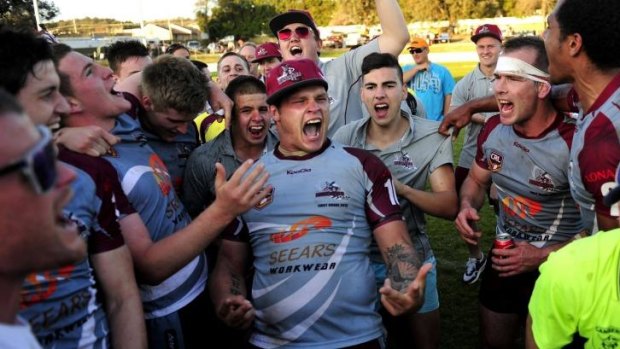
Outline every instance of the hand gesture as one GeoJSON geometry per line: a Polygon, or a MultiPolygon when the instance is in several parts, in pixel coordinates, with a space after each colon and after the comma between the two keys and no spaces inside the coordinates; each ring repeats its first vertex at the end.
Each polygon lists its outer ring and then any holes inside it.
{"type": "Polygon", "coordinates": [[[68,149],[78,153],[85,154],[95,157],[98,157],[107,154],[110,150],[112,146],[120,141],[120,139],[109,132],[98,126],[91,125],[91,126],[63,128],[56,133],[55,137],[56,143],[64,146],[68,149]]]}
{"type": "Polygon", "coordinates": [[[255,310],[250,301],[239,295],[237,296],[233,296],[225,299],[223,304],[218,308],[217,313],[218,317],[227,325],[234,328],[246,329],[250,327],[255,317],[255,310]]]}
{"type": "Polygon", "coordinates": [[[464,208],[459,212],[455,221],[455,225],[462,239],[468,244],[477,245],[482,233],[475,225],[477,225],[473,222],[477,222],[480,218],[476,209],[472,208],[464,208]]]}
{"type": "Polygon", "coordinates": [[[432,264],[426,262],[420,269],[415,279],[408,286],[404,293],[402,293],[392,288],[390,278],[386,278],[384,285],[379,291],[381,294],[381,302],[387,311],[392,315],[396,316],[411,312],[415,312],[421,307],[424,302],[424,297],[426,277],[428,273],[432,268],[432,264]]]}
{"type": "Polygon", "coordinates": [[[216,176],[215,181],[216,199],[212,205],[219,207],[221,212],[235,217],[248,210],[266,197],[271,194],[272,186],[264,187],[270,175],[264,171],[264,164],[257,165],[250,173],[246,175],[253,163],[253,160],[247,160],[236,170],[228,181],[225,180],[226,174],[224,167],[220,163],[216,163],[216,176]]]}

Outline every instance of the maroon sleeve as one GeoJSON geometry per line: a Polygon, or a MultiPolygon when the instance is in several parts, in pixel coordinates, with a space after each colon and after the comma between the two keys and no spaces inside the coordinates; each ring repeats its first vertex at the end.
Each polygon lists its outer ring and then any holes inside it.
{"type": "Polygon", "coordinates": [[[386,223],[396,220],[403,220],[402,214],[398,199],[390,171],[380,159],[368,151],[356,148],[348,147],[344,147],[345,151],[356,157],[360,162],[369,182],[366,187],[371,189],[367,191],[366,206],[366,214],[369,224],[373,230],[386,223]]]}
{"type": "Polygon", "coordinates": [[[579,103],[579,99],[575,89],[571,88],[566,97],[567,107],[570,112],[575,112],[575,113],[579,112],[578,103],[579,103]]]}
{"type": "Polygon", "coordinates": [[[483,152],[483,146],[490,134],[497,126],[501,124],[499,114],[491,117],[487,120],[480,132],[477,139],[477,146],[476,155],[474,160],[478,166],[487,169],[488,165],[483,152]]]}
{"type": "Polygon", "coordinates": [[[602,186],[608,182],[615,183],[615,173],[620,161],[620,142],[615,128],[612,122],[606,115],[599,113],[593,120],[591,125],[587,129],[584,138],[584,145],[579,155],[580,172],[585,189],[595,198],[595,209],[597,213],[610,216],[610,208],[606,206],[603,202],[602,186]]]}

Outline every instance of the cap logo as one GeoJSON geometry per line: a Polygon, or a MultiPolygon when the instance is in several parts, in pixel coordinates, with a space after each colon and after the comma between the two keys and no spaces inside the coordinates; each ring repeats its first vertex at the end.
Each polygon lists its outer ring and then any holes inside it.
{"type": "Polygon", "coordinates": [[[282,73],[277,79],[278,84],[281,85],[285,83],[287,81],[296,81],[301,80],[302,76],[302,73],[296,70],[295,68],[288,65],[282,65],[281,70],[282,68],[282,73]]]}
{"type": "Polygon", "coordinates": [[[267,54],[268,53],[266,49],[264,47],[260,47],[258,51],[257,50],[257,55],[262,56],[267,54]]]}
{"type": "Polygon", "coordinates": [[[485,33],[490,31],[488,27],[486,25],[482,27],[481,27],[478,33],[485,33]]]}

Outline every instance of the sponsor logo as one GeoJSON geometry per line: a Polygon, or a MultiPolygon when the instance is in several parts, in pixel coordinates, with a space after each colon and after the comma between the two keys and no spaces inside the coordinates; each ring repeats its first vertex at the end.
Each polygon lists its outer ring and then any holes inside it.
{"type": "Polygon", "coordinates": [[[528,148],[521,144],[516,141],[514,141],[513,145],[518,148],[522,150],[527,153],[531,152],[530,151],[528,148]]]}
{"type": "Polygon", "coordinates": [[[508,216],[515,216],[524,219],[529,216],[530,217],[534,217],[542,211],[542,206],[539,202],[520,196],[514,197],[506,197],[502,199],[502,205],[505,211],[508,216]]]}
{"type": "Polygon", "coordinates": [[[307,168],[301,168],[303,169],[293,170],[287,170],[286,173],[288,175],[293,175],[305,173],[310,173],[311,171],[311,169],[307,168]]]}
{"type": "Polygon", "coordinates": [[[320,191],[315,194],[315,198],[327,197],[340,200],[349,198],[343,190],[337,185],[335,181],[330,182],[325,182],[325,184],[320,191]]]}
{"type": "Polygon", "coordinates": [[[498,172],[501,170],[503,163],[503,155],[493,150],[490,154],[487,161],[487,167],[490,171],[494,172],[498,172]]]}
{"type": "Polygon", "coordinates": [[[591,183],[600,181],[605,182],[611,181],[615,181],[615,173],[613,169],[609,168],[597,171],[587,172],[583,177],[585,182],[591,183]]]}
{"type": "Polygon", "coordinates": [[[397,155],[394,160],[393,163],[395,166],[399,166],[408,169],[417,169],[417,168],[413,163],[410,157],[407,153],[403,153],[399,156],[397,155]]]}
{"type": "Polygon", "coordinates": [[[165,165],[161,159],[155,154],[151,154],[149,161],[149,165],[153,171],[153,175],[162,193],[166,196],[170,193],[172,186],[171,178],[165,165]]]}
{"type": "Polygon", "coordinates": [[[296,240],[304,236],[311,230],[317,230],[331,227],[332,223],[330,219],[326,217],[322,216],[312,216],[295,223],[290,226],[287,230],[271,234],[270,239],[272,242],[277,244],[290,242],[291,241],[296,240]]]}

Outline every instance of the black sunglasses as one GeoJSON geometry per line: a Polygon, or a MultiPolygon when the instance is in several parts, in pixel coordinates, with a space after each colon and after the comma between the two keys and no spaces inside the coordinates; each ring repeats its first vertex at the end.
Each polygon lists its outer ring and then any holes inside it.
{"type": "Polygon", "coordinates": [[[35,146],[30,150],[19,160],[0,169],[0,176],[2,176],[18,171],[24,176],[37,194],[43,194],[52,188],[56,182],[57,177],[56,158],[56,151],[51,134],[48,128],[43,126],[36,126],[42,137],[35,146]]]}
{"type": "Polygon", "coordinates": [[[425,49],[423,48],[410,48],[409,51],[410,54],[418,54],[422,53],[425,49]]]}
{"type": "MultiPolygon", "coordinates": [[[[290,40],[291,36],[292,36],[293,30],[289,29],[288,27],[277,32],[278,38],[280,40],[286,41],[290,40]]],[[[308,37],[308,36],[310,32],[310,28],[302,26],[301,26],[294,29],[295,33],[298,37],[302,39],[308,37]]]]}

